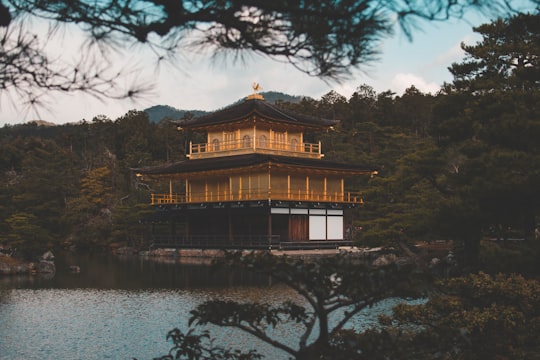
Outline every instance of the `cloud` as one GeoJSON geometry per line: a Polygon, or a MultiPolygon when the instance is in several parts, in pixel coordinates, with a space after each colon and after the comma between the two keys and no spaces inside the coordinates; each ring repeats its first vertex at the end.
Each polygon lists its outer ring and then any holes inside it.
{"type": "Polygon", "coordinates": [[[456,44],[445,52],[437,56],[435,59],[433,66],[437,67],[446,66],[463,58],[464,52],[461,48],[461,46],[459,42],[458,44],[456,44]]]}
{"type": "Polygon", "coordinates": [[[464,36],[460,41],[456,43],[450,48],[445,52],[437,56],[433,65],[437,67],[443,66],[447,66],[452,63],[461,61],[465,55],[465,53],[461,47],[461,43],[465,43],[467,45],[471,45],[475,43],[475,42],[479,40],[480,36],[475,36],[475,34],[469,34],[464,36]]]}
{"type": "MultiPolygon", "coordinates": [[[[121,70],[132,64],[139,70],[125,81],[138,80],[144,84],[155,83],[155,92],[141,99],[127,100],[96,99],[86,94],[54,94],[47,101],[47,110],[43,109],[38,114],[28,113],[17,107],[20,102],[15,95],[11,103],[0,91],[0,103],[1,109],[0,126],[5,123],[18,123],[37,118],[62,123],[77,121],[83,118],[89,120],[99,114],[104,114],[113,120],[132,109],[140,110],[154,105],[165,104],[181,109],[197,109],[211,111],[228,105],[252,93],[251,84],[257,81],[265,91],[278,91],[294,95],[303,95],[318,99],[333,89],[348,99],[360,84],[368,84],[378,92],[390,90],[401,96],[405,89],[413,85],[425,93],[436,93],[443,82],[451,80],[447,67],[463,58],[463,52],[458,45],[462,42],[473,44],[479,37],[471,33],[471,24],[456,23],[439,24],[436,30],[416,33],[413,42],[405,42],[401,39],[389,39],[380,60],[360,69],[354,69],[351,78],[340,83],[322,80],[305,74],[288,64],[250,53],[239,59],[229,56],[213,58],[213,52],[183,52],[177,62],[161,65],[158,72],[155,68],[155,56],[142,45],[119,55],[110,53],[111,70],[117,69],[121,70]]],[[[80,51],[80,45],[84,40],[79,32],[67,27],[63,39],[51,45],[50,52],[69,61],[76,61],[80,51]]]]}
{"type": "Polygon", "coordinates": [[[397,73],[391,81],[391,87],[398,95],[402,94],[405,90],[413,85],[422,92],[426,93],[430,93],[434,94],[440,89],[440,85],[434,82],[428,82],[421,77],[417,75],[410,73],[397,73]]]}
{"type": "Polygon", "coordinates": [[[228,105],[248,95],[253,91],[251,87],[254,81],[262,85],[263,91],[277,91],[295,95],[303,95],[318,98],[331,89],[330,85],[317,78],[306,75],[290,65],[259,56],[254,56],[245,62],[219,61],[214,63],[206,59],[201,59],[186,65],[186,75],[172,72],[162,71],[159,80],[159,96],[155,101],[161,104],[165,103],[178,108],[187,109],[199,109],[211,111],[228,105]]]}

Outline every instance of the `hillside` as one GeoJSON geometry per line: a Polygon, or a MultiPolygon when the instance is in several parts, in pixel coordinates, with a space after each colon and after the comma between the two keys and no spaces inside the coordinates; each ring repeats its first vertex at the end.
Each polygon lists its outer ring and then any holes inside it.
{"type": "MultiPolygon", "coordinates": [[[[274,103],[281,101],[282,102],[286,102],[297,103],[301,101],[305,96],[303,96],[291,95],[279,92],[271,91],[267,91],[269,92],[261,92],[261,94],[267,102],[274,103]]],[[[239,101],[240,101],[244,99],[240,99],[239,101]]]]}
{"type": "MultiPolygon", "coordinates": [[[[186,113],[190,113],[197,117],[208,113],[208,111],[196,110],[181,110],[168,105],[155,105],[142,111],[147,113],[151,122],[157,123],[166,118],[174,119],[174,120],[183,118],[186,113]]],[[[296,103],[301,101],[304,96],[291,95],[279,92],[271,91],[266,92],[261,92],[266,101],[271,103],[282,102],[289,102],[296,103]]],[[[244,97],[227,106],[229,106],[244,101],[244,97]]]]}
{"type": "Polygon", "coordinates": [[[156,105],[149,108],[142,110],[147,113],[151,122],[155,123],[159,122],[165,118],[169,118],[175,120],[183,118],[185,114],[189,112],[195,116],[199,116],[203,115],[207,113],[206,111],[198,110],[183,110],[177,109],[171,106],[165,105],[156,105]]]}

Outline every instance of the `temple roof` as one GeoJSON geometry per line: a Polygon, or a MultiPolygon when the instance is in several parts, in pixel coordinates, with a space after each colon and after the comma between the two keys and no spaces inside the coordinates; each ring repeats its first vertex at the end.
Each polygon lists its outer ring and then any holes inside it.
{"type": "Polygon", "coordinates": [[[131,169],[141,175],[166,175],[196,173],[197,172],[222,170],[240,168],[268,164],[283,165],[296,167],[309,168],[326,171],[333,171],[341,173],[348,173],[352,175],[366,173],[372,173],[375,169],[365,166],[358,166],[317,159],[303,158],[253,153],[249,154],[221,157],[210,158],[191,160],[186,160],[174,163],[151,167],[139,168],[131,169]]]}
{"type": "Polygon", "coordinates": [[[216,111],[212,113],[191,119],[178,122],[178,125],[187,129],[196,129],[210,126],[236,122],[244,120],[254,115],[257,115],[262,118],[271,121],[298,125],[307,127],[326,128],[337,124],[339,120],[332,120],[319,117],[302,114],[282,108],[258,98],[251,98],[244,101],[216,111]]]}

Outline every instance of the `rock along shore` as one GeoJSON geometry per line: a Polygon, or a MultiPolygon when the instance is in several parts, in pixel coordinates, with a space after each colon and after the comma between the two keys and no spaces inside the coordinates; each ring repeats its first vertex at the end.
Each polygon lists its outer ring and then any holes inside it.
{"type": "MultiPolygon", "coordinates": [[[[332,256],[341,253],[346,253],[360,257],[370,257],[374,254],[378,254],[383,248],[369,249],[361,249],[354,247],[341,247],[336,249],[320,249],[298,250],[270,250],[271,254],[277,256],[290,256],[311,257],[332,256]]],[[[224,256],[224,250],[216,249],[186,249],[160,248],[149,251],[145,251],[139,252],[139,256],[158,257],[185,258],[219,258],[224,256]]],[[[131,251],[121,251],[116,254],[126,255],[134,253],[131,251]]],[[[243,250],[246,254],[259,251],[269,251],[267,250],[243,250]]]]}
{"type": "Polygon", "coordinates": [[[45,274],[55,273],[56,269],[54,261],[54,256],[49,250],[36,262],[26,262],[4,255],[0,256],[0,275],[11,275],[46,273],[45,274]]]}

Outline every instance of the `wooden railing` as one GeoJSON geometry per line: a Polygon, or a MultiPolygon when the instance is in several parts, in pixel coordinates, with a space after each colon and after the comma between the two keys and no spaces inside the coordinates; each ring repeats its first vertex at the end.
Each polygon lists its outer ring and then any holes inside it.
{"type": "Polygon", "coordinates": [[[278,192],[260,191],[252,191],[242,193],[233,193],[229,192],[217,193],[210,192],[204,193],[180,194],[152,194],[151,199],[152,205],[169,204],[186,204],[193,203],[216,202],[241,201],[264,200],[297,201],[324,202],[334,202],[359,204],[364,202],[359,192],[348,192],[342,193],[338,192],[330,193],[324,193],[312,191],[308,192],[304,191],[278,192]]]}
{"type": "Polygon", "coordinates": [[[254,145],[252,141],[237,140],[228,142],[220,142],[219,145],[210,143],[202,143],[194,144],[190,142],[189,157],[193,159],[198,158],[221,156],[226,156],[257,152],[291,156],[307,157],[312,158],[322,158],[321,143],[304,143],[295,145],[290,143],[277,141],[267,141],[261,142],[257,140],[254,145]]]}

